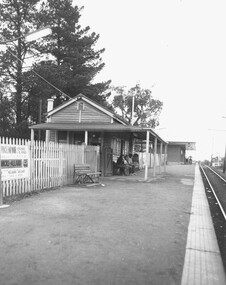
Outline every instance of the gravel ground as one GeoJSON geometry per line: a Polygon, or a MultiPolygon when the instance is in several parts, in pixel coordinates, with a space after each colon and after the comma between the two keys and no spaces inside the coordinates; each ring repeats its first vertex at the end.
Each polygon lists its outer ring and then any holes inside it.
{"type": "Polygon", "coordinates": [[[72,285],[83,284],[87,285],[126,284],[153,284],[158,285],[180,284],[183,266],[192,196],[194,173],[195,165],[181,165],[179,166],[168,166],[166,174],[149,183],[139,181],[135,179],[131,180],[127,177],[120,180],[102,179],[105,186],[89,187],[80,187],[70,186],[43,193],[12,203],[10,207],[0,210],[0,225],[1,237],[0,250],[1,254],[0,265],[0,283],[6,285],[29,285],[33,284],[46,285],[72,285]]]}

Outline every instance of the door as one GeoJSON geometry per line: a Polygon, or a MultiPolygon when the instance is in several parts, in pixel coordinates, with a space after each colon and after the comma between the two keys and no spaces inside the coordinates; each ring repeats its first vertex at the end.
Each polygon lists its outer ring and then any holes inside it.
{"type": "Polygon", "coordinates": [[[103,152],[103,171],[102,169],[103,176],[112,176],[113,174],[113,153],[111,148],[109,147],[104,147],[103,152]]]}

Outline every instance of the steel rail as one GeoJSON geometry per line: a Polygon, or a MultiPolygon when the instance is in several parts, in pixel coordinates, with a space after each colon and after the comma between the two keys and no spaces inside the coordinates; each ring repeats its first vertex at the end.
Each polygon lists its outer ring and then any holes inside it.
{"type": "MultiPolygon", "coordinates": [[[[214,190],[209,179],[208,178],[202,166],[200,164],[200,167],[210,187],[212,191],[219,206],[223,216],[226,221],[226,214],[217,196],[217,195],[214,190]]],[[[226,180],[224,180],[221,176],[214,171],[212,172],[216,173],[220,178],[222,178],[222,180],[226,182],[226,180]]],[[[212,170],[211,167],[210,169],[212,170]]]]}
{"type": "Polygon", "coordinates": [[[218,176],[220,176],[218,177],[226,183],[226,179],[225,179],[218,173],[211,168],[212,167],[207,166],[208,168],[218,176]]]}

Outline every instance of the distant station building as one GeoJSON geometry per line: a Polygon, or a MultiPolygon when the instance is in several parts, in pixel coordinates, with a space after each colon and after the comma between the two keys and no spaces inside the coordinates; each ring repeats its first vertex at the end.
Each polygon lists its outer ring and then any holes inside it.
{"type": "Polygon", "coordinates": [[[167,163],[170,164],[185,164],[192,163],[192,157],[190,156],[188,156],[187,151],[197,150],[196,149],[196,143],[194,142],[189,142],[173,141],[169,141],[168,144],[167,159],[167,163]]]}

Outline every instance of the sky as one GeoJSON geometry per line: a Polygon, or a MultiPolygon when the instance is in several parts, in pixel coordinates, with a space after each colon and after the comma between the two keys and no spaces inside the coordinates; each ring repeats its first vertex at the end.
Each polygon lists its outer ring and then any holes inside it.
{"type": "Polygon", "coordinates": [[[105,67],[96,78],[97,82],[108,80],[112,80],[112,85],[119,86],[133,87],[138,83],[144,88],[152,90],[153,98],[163,101],[163,109],[160,116],[160,124],[156,130],[164,139],[172,141],[196,141],[196,151],[193,156],[197,159],[210,159],[211,155],[224,155],[226,140],[226,117],[226,100],[226,21],[225,12],[226,4],[225,0],[108,0],[75,0],[75,4],[84,8],[81,12],[80,25],[85,26],[90,26],[91,31],[101,35],[95,48],[105,48],[103,59],[105,67]]]}

